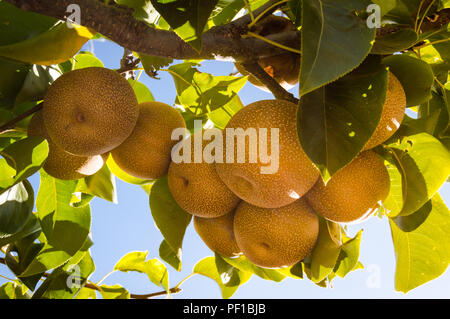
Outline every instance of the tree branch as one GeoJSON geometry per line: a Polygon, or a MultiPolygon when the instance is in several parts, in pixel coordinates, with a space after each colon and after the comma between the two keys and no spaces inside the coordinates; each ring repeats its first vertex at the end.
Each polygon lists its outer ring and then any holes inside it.
{"type": "Polygon", "coordinates": [[[41,102],[29,110],[20,115],[8,122],[1,126],[0,127],[0,135],[15,127],[16,124],[31,115],[37,112],[43,108],[43,103],[41,102]]]}
{"type": "Polygon", "coordinates": [[[289,101],[293,103],[298,104],[299,100],[286,90],[272,77],[256,62],[244,62],[240,64],[250,73],[254,76],[270,90],[276,99],[280,99],[289,101]]]}
{"type": "MultiPolygon", "coordinates": [[[[25,11],[30,11],[53,17],[65,21],[67,5],[75,4],[79,5],[81,10],[81,24],[98,32],[124,47],[139,53],[176,59],[215,59],[243,61],[283,53],[282,49],[273,46],[261,40],[252,38],[243,39],[240,37],[248,31],[247,25],[250,21],[248,15],[226,25],[214,27],[203,34],[201,52],[197,52],[173,32],[154,28],[141,21],[134,19],[132,10],[105,5],[103,2],[94,0],[36,0],[32,1],[26,0],[5,0],[25,11]]],[[[294,31],[267,36],[271,40],[292,47],[297,47],[299,43],[300,32],[294,31]]],[[[254,13],[258,14],[276,2],[271,1],[254,13]]]]}
{"type": "MultiPolygon", "coordinates": [[[[130,298],[135,299],[147,299],[159,296],[166,295],[168,291],[161,291],[159,292],[152,293],[146,294],[134,294],[130,293],[130,298]]],[[[83,287],[85,287],[93,290],[100,291],[100,288],[96,285],[92,283],[86,282],[83,287]]],[[[172,294],[178,293],[182,291],[182,289],[178,287],[174,287],[168,290],[172,294]]],[[[8,265],[6,263],[6,262],[5,258],[0,257],[0,264],[8,265]]],[[[47,278],[51,275],[49,273],[45,273],[41,276],[47,278]]]]}

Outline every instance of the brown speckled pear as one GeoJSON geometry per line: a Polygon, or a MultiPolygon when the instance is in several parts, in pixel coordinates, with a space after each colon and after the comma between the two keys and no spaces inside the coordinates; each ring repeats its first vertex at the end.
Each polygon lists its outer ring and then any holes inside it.
{"type": "Polygon", "coordinates": [[[326,186],[320,178],[316,184],[306,195],[307,200],[316,212],[325,218],[335,222],[342,222],[347,223],[360,221],[368,217],[375,212],[378,207],[379,203],[385,199],[389,193],[390,187],[390,179],[386,168],[381,158],[373,151],[369,150],[362,153],[349,164],[336,173],[328,182],[326,186]]]}
{"type": "Polygon", "coordinates": [[[233,228],[234,211],[222,216],[214,218],[202,218],[194,215],[194,228],[204,242],[212,251],[216,252],[225,257],[231,257],[240,255],[241,251],[238,246],[235,239],[233,228]]]}
{"type": "MultiPolygon", "coordinates": [[[[169,188],[173,197],[180,206],[189,213],[198,216],[206,218],[211,218],[224,215],[234,210],[240,200],[233,192],[229,190],[219,177],[212,163],[208,163],[203,160],[199,163],[194,163],[194,154],[192,150],[191,155],[191,163],[187,163],[183,162],[179,163],[171,162],[168,174],[168,182],[169,188]]],[[[183,141],[184,145],[194,150],[194,137],[202,139],[202,149],[212,141],[205,141],[202,138],[203,131],[199,131],[192,135],[187,139],[183,141]]]]}
{"type": "Polygon", "coordinates": [[[241,202],[237,207],[234,218],[234,231],[237,243],[245,256],[252,262],[260,267],[271,268],[276,268],[293,265],[302,260],[310,254],[314,247],[318,236],[319,228],[319,222],[318,217],[313,210],[304,199],[301,199],[289,205],[280,208],[272,209],[260,208],[244,202],[241,202]]]}
{"type": "Polygon", "coordinates": [[[245,163],[238,163],[236,153],[236,145],[238,140],[235,136],[235,150],[234,163],[216,163],[215,167],[218,174],[227,187],[243,200],[256,206],[267,208],[275,208],[287,205],[302,197],[315,183],[319,176],[319,172],[304,152],[298,139],[296,127],[296,115],[297,105],[290,102],[279,100],[262,100],[248,105],[235,114],[226,126],[224,136],[228,135],[227,129],[232,128],[252,129],[267,128],[268,142],[267,153],[271,154],[271,128],[279,128],[279,162],[277,171],[270,174],[261,174],[261,167],[269,167],[258,155],[257,163],[250,163],[249,158],[249,139],[246,138],[245,163]]]}
{"type": "Polygon", "coordinates": [[[406,96],[403,88],[399,80],[394,76],[392,72],[389,72],[388,79],[388,85],[386,95],[386,100],[384,104],[380,121],[372,136],[363,148],[365,150],[371,149],[381,144],[391,137],[399,128],[404,118],[406,106],[406,96]]]}
{"type": "Polygon", "coordinates": [[[179,141],[171,139],[172,131],[177,128],[185,128],[186,125],[182,116],[177,110],[169,105],[159,102],[144,102],[139,105],[139,117],[136,125],[131,135],[118,147],[111,151],[111,155],[118,166],[127,173],[135,177],[143,179],[157,179],[167,174],[171,159],[171,153],[172,147],[179,141]]]}
{"type": "Polygon", "coordinates": [[[59,77],[49,88],[44,98],[44,122],[49,135],[55,143],[69,153],[81,156],[88,156],[104,154],[118,146],[131,134],[136,123],[138,115],[138,101],[131,86],[118,72],[100,67],[90,67],[68,72],[59,77]]]}
{"type": "Polygon", "coordinates": [[[42,111],[38,111],[31,119],[28,128],[28,136],[39,136],[47,139],[49,147],[49,153],[47,158],[43,167],[48,174],[56,178],[64,180],[73,180],[83,178],[87,176],[92,175],[102,168],[106,160],[102,155],[97,155],[86,157],[72,155],[66,152],[52,141],[48,135],[44,125],[42,111]]]}
{"type": "MultiPolygon", "coordinates": [[[[265,57],[258,60],[258,64],[285,89],[290,89],[299,81],[300,63],[300,55],[287,51],[284,53],[272,56],[265,57]]],[[[269,35],[283,32],[294,31],[295,27],[290,20],[280,16],[270,15],[259,21],[251,31],[265,37],[269,35]]],[[[235,62],[236,69],[244,76],[249,75],[248,81],[262,90],[270,92],[258,79],[246,71],[241,64],[235,62]]]]}

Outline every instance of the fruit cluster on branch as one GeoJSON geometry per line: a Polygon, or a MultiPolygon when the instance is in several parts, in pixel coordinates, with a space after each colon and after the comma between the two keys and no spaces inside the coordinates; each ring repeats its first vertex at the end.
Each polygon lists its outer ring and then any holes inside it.
{"type": "Polygon", "coordinates": [[[341,223],[360,221],[373,214],[389,193],[390,179],[383,162],[371,149],[386,141],[398,128],[404,115],[407,100],[402,86],[393,74],[389,74],[387,96],[379,124],[371,138],[358,156],[330,179],[326,185],[319,176],[319,171],[304,152],[297,135],[296,116],[298,104],[283,100],[263,100],[247,105],[234,115],[223,130],[201,129],[183,140],[184,133],[174,140],[174,132],[187,129],[182,115],[174,108],[161,102],[145,102],[139,104],[131,85],[116,72],[105,68],[90,67],[64,73],[50,87],[45,95],[43,110],[34,115],[28,127],[28,135],[45,137],[49,144],[49,154],[43,169],[53,177],[71,180],[94,174],[101,168],[108,157],[125,173],[142,180],[153,180],[168,176],[168,186],[173,199],[188,213],[193,215],[195,229],[207,245],[214,251],[226,257],[243,254],[256,265],[268,268],[291,266],[304,259],[312,252],[319,234],[319,216],[331,221],[341,223]],[[261,155],[262,142],[271,153],[270,163],[261,155]],[[206,160],[204,156],[206,148],[214,148],[214,161],[206,160]],[[276,171],[262,174],[262,168],[272,164],[276,160],[276,171]],[[257,128],[261,129],[253,142],[246,132],[257,128]],[[173,159],[177,154],[182,158],[181,162],[173,159]],[[263,135],[261,127],[271,131],[263,135]],[[223,138],[216,142],[218,131],[223,138]],[[233,149],[228,149],[230,139],[233,149]],[[244,161],[237,159],[243,155],[244,161]]]}

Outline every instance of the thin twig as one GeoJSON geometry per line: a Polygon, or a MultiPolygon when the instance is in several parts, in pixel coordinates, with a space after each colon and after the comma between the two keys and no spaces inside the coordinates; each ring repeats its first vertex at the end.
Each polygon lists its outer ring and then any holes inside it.
{"type": "Polygon", "coordinates": [[[0,135],[14,128],[17,123],[23,120],[33,114],[39,111],[43,108],[43,103],[41,102],[29,110],[20,115],[8,122],[0,126],[0,135]]]}
{"type": "Polygon", "coordinates": [[[134,70],[134,68],[142,61],[139,58],[137,60],[136,58],[133,62],[122,66],[118,69],[116,71],[121,74],[127,72],[134,70]]]}
{"type": "Polygon", "coordinates": [[[265,37],[253,32],[248,32],[247,35],[252,37],[257,38],[268,43],[272,45],[294,53],[301,54],[301,51],[297,49],[289,47],[266,38],[265,37]]]}
{"type": "Polygon", "coordinates": [[[425,12],[422,17],[418,26],[417,25],[416,33],[419,33],[420,31],[425,18],[427,15],[432,6],[435,2],[435,0],[432,0],[428,7],[427,7],[425,12]]]}
{"type": "MultiPolygon", "coordinates": [[[[147,299],[158,296],[165,295],[168,293],[168,292],[164,290],[164,291],[146,294],[136,294],[130,293],[130,297],[133,299],[147,299]]],[[[83,287],[98,291],[102,290],[99,286],[94,283],[90,282],[86,282],[83,287]]],[[[169,289],[169,293],[172,294],[178,293],[182,291],[179,287],[180,285],[179,283],[177,286],[170,289],[169,289]]],[[[0,264],[2,264],[6,265],[6,262],[5,258],[0,257],[0,264]]],[[[49,273],[45,273],[41,276],[47,278],[51,275],[49,273]]]]}
{"type": "Polygon", "coordinates": [[[428,46],[437,44],[446,42],[450,41],[450,39],[441,39],[443,40],[439,40],[432,42],[426,43],[415,48],[420,49],[421,49],[428,46]]]}
{"type": "Polygon", "coordinates": [[[254,19],[248,26],[250,28],[254,25],[260,20],[264,17],[273,12],[281,5],[289,1],[287,0],[282,0],[278,2],[277,2],[272,5],[268,7],[256,17],[254,19]]]}
{"type": "Polygon", "coordinates": [[[299,100],[286,90],[273,78],[256,62],[245,62],[240,64],[250,73],[254,76],[270,90],[277,100],[278,99],[289,101],[293,103],[298,104],[299,100]]]}
{"type": "Polygon", "coordinates": [[[253,13],[251,9],[251,7],[248,1],[249,0],[244,0],[245,7],[246,7],[249,14],[253,23],[254,19],[255,20],[253,13]]]}

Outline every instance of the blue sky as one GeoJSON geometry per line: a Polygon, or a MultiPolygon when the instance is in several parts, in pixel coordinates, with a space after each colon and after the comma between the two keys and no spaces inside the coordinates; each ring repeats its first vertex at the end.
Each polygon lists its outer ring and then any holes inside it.
{"type": "MultiPolygon", "coordinates": [[[[360,229],[364,229],[362,239],[360,260],[366,268],[350,273],[345,279],[337,278],[333,280],[333,288],[320,288],[308,280],[295,280],[289,278],[280,283],[267,281],[255,276],[248,282],[239,288],[232,298],[249,298],[254,299],[265,298],[450,298],[450,272],[448,271],[439,278],[412,291],[405,295],[394,291],[395,257],[387,218],[380,219],[372,216],[367,222],[349,227],[349,234],[354,236],[360,229]]],[[[125,254],[132,251],[149,251],[149,258],[158,257],[158,248],[163,238],[153,222],[149,206],[148,196],[139,186],[128,184],[117,179],[118,205],[96,198],[91,202],[92,218],[92,238],[94,242],[91,252],[97,268],[91,279],[95,283],[112,270],[116,262],[125,254]]],[[[169,279],[172,287],[191,273],[195,264],[204,257],[214,255],[201,240],[191,224],[187,230],[183,246],[183,265],[180,273],[169,266],[169,279]]],[[[185,282],[182,287],[183,291],[172,298],[221,298],[220,290],[215,281],[197,274],[185,282]]],[[[103,282],[108,285],[121,284],[133,293],[147,293],[161,290],[141,274],[115,272],[103,282]]],[[[172,105],[176,95],[172,77],[164,71],[159,73],[161,80],[154,80],[143,74],[139,80],[148,86],[156,100],[172,105]]],[[[118,68],[124,50],[117,45],[108,41],[91,41],[84,49],[93,51],[108,68],[118,68]]],[[[238,95],[245,105],[257,100],[274,98],[271,94],[262,91],[247,83],[238,95]]],[[[231,62],[205,61],[200,70],[217,75],[227,75],[235,69],[231,62]]],[[[440,191],[446,204],[450,206],[450,186],[447,182],[440,191]]],[[[39,177],[37,173],[30,180],[36,192],[39,185],[39,177]]],[[[5,267],[0,267],[0,275],[13,276],[5,267]]],[[[291,91],[295,94],[299,88],[295,87],[291,91]]],[[[6,282],[0,277],[0,284],[6,282]]]]}

